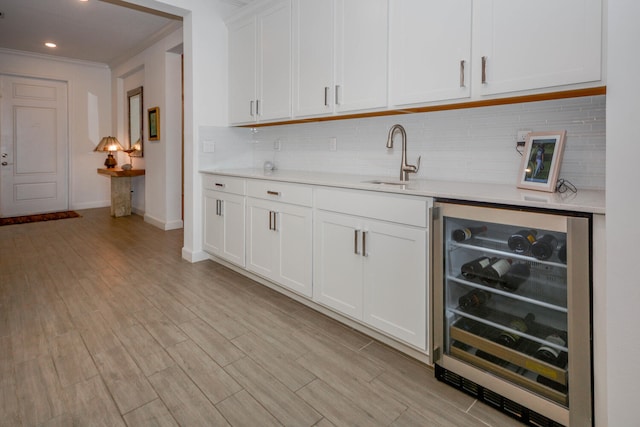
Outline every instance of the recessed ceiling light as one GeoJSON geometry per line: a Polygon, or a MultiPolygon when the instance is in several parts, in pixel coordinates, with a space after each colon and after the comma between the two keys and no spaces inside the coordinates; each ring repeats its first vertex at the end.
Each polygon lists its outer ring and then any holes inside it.
{"type": "Polygon", "coordinates": [[[51,42],[47,42],[46,41],[45,46],[52,48],[54,48],[58,46],[55,43],[51,42]]]}

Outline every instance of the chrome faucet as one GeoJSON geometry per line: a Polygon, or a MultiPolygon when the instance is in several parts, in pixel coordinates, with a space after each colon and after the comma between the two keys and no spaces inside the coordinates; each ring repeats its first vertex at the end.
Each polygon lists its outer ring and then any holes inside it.
{"type": "Polygon", "coordinates": [[[401,135],[402,139],[402,154],[400,172],[400,181],[405,182],[409,180],[408,173],[415,173],[419,170],[421,158],[421,156],[418,157],[417,165],[411,165],[407,164],[406,149],[406,132],[402,125],[396,124],[390,128],[386,145],[386,147],[390,149],[393,148],[393,139],[397,131],[399,131],[401,135]]]}

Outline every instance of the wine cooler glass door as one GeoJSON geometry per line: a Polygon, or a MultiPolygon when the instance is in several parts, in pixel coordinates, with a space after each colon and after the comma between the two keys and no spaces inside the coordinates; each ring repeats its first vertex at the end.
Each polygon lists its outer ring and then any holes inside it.
{"type": "MultiPolygon", "coordinates": [[[[526,213],[460,205],[440,204],[437,222],[432,230],[440,236],[435,239],[434,290],[435,311],[436,341],[436,363],[453,360],[481,371],[486,378],[497,378],[568,410],[576,383],[569,381],[573,370],[585,367],[573,357],[574,346],[578,343],[589,351],[589,327],[575,330],[576,320],[572,316],[584,316],[584,309],[574,313],[576,301],[589,304],[588,263],[576,268],[576,252],[582,252],[588,262],[588,244],[583,248],[576,247],[576,239],[570,230],[576,222],[588,228],[588,219],[535,213],[526,213]],[[576,276],[586,277],[586,281],[575,283],[576,276]]],[[[588,311],[583,321],[587,326],[590,322],[588,311]]],[[[590,362],[584,375],[590,377],[590,362]]]]}

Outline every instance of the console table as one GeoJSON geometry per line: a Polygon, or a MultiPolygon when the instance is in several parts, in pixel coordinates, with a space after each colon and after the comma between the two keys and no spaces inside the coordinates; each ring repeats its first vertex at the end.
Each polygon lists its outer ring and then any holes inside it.
{"type": "Polygon", "coordinates": [[[139,169],[123,170],[119,168],[112,168],[108,169],[104,168],[97,168],[98,175],[99,174],[111,177],[111,216],[118,217],[131,215],[131,179],[132,177],[145,175],[145,169],[139,169]]]}

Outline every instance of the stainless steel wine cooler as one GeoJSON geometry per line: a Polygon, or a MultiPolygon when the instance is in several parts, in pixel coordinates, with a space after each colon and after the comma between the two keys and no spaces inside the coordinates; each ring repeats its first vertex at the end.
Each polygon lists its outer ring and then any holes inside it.
{"type": "Polygon", "coordinates": [[[434,207],[432,223],[433,241],[432,275],[433,303],[433,359],[438,379],[462,390],[528,424],[538,426],[592,426],[592,380],[590,238],[591,219],[589,215],[514,210],[439,201],[434,207]]]}

